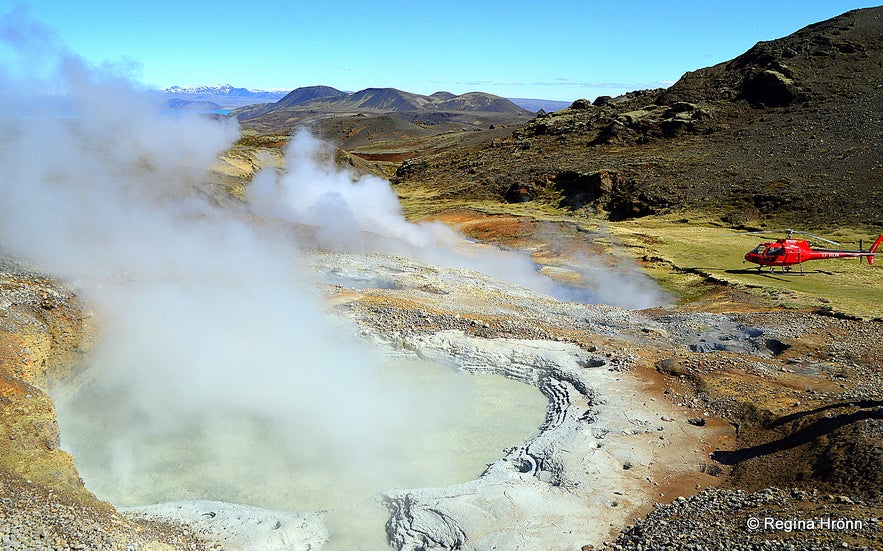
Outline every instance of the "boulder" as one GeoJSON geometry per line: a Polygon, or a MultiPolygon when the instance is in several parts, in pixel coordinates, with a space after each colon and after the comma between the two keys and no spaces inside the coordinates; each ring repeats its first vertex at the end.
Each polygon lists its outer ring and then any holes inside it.
{"type": "Polygon", "coordinates": [[[593,105],[586,99],[577,99],[571,104],[570,109],[588,109],[593,105]]]}
{"type": "Polygon", "coordinates": [[[603,96],[598,96],[594,102],[593,105],[598,107],[606,105],[610,103],[612,99],[612,97],[608,95],[601,95],[603,96]]]}
{"type": "Polygon", "coordinates": [[[793,79],[776,70],[766,69],[755,73],[746,78],[741,88],[741,97],[756,107],[781,107],[789,105],[795,102],[799,95],[793,79]]]}
{"type": "Polygon", "coordinates": [[[564,195],[559,206],[575,210],[595,201],[608,197],[623,180],[619,172],[614,170],[602,170],[592,173],[583,173],[572,171],[563,171],[554,176],[554,184],[564,195]]]}
{"type": "Polygon", "coordinates": [[[529,185],[518,183],[514,183],[509,186],[504,195],[504,198],[507,203],[523,203],[533,201],[535,197],[533,187],[529,185]]]}

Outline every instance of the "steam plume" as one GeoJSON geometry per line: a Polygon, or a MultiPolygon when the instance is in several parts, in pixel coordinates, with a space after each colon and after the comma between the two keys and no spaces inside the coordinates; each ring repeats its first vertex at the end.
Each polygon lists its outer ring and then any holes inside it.
{"type": "MultiPolygon", "coordinates": [[[[369,175],[363,176],[356,181],[353,175],[327,161],[333,157],[330,148],[301,129],[293,137],[286,152],[287,168],[280,176],[273,170],[266,170],[256,176],[248,191],[251,206],[261,214],[316,227],[322,245],[337,250],[380,252],[416,258],[431,264],[478,271],[563,300],[587,303],[603,303],[632,308],[646,308],[666,303],[669,299],[652,280],[627,261],[620,261],[614,268],[586,255],[577,255],[569,268],[579,273],[582,279],[582,287],[567,287],[540,274],[526,253],[489,247],[477,247],[447,226],[439,222],[410,223],[405,219],[398,199],[388,181],[369,175]]],[[[555,243],[555,233],[547,232],[546,239],[555,243]]]]}
{"type": "MultiPolygon", "coordinates": [[[[407,398],[411,393],[378,376],[379,358],[352,336],[353,328],[328,316],[316,295],[314,276],[302,266],[298,245],[276,225],[254,223],[245,213],[219,207],[206,199],[204,179],[214,161],[240,136],[235,121],[206,119],[189,112],[172,117],[129,81],[127,66],[92,67],[65,49],[54,33],[16,11],[0,18],[4,65],[0,77],[0,98],[5,106],[0,123],[0,249],[29,259],[76,286],[98,313],[102,339],[91,360],[100,376],[102,407],[117,408],[111,469],[123,480],[139,459],[132,451],[133,442],[145,436],[163,438],[183,425],[203,430],[243,417],[258,417],[272,424],[276,441],[302,463],[336,461],[345,469],[380,476],[383,457],[396,453],[395,441],[442,418],[446,399],[460,394],[460,388],[421,396],[419,404],[407,398]],[[46,92],[36,102],[33,90],[46,92]]],[[[369,176],[358,179],[320,161],[322,144],[303,132],[291,139],[284,174],[260,173],[249,188],[250,208],[262,215],[317,227],[322,246],[343,250],[383,252],[410,256],[432,263],[481,271],[545,293],[555,292],[555,284],[538,273],[527,255],[476,247],[441,223],[409,224],[388,182],[369,176]]],[[[222,438],[212,453],[226,454],[222,438]]]]}
{"type": "MultiPolygon", "coordinates": [[[[315,293],[311,275],[301,265],[297,246],[290,238],[207,202],[200,186],[211,165],[238,137],[237,124],[187,114],[171,117],[114,71],[90,67],[82,60],[62,50],[46,56],[45,81],[64,93],[70,112],[46,111],[25,118],[6,114],[0,120],[3,139],[0,156],[0,248],[32,260],[55,275],[75,284],[98,313],[103,337],[92,359],[106,392],[102,396],[121,407],[117,448],[123,451],[134,438],[173,431],[179,426],[220,423],[226,414],[260,416],[277,426],[280,442],[310,460],[349,462],[370,473],[372,458],[387,454],[396,434],[411,425],[409,411],[423,411],[422,423],[433,418],[431,400],[419,407],[378,377],[379,358],[350,336],[355,331],[328,317],[315,293]]],[[[23,63],[29,62],[28,49],[44,30],[33,24],[26,36],[9,32],[16,22],[7,17],[2,24],[7,49],[23,63]]],[[[109,468],[127,469],[126,453],[120,452],[121,461],[109,468]]],[[[3,92],[13,91],[10,70],[3,92]]]]}

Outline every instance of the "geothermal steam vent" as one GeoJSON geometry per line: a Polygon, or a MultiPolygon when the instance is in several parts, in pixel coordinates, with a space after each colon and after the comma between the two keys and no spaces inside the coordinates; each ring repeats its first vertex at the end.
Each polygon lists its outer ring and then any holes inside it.
{"type": "MultiPolygon", "coordinates": [[[[622,364],[546,338],[535,328],[581,325],[609,333],[626,333],[635,325],[630,313],[618,309],[557,302],[562,287],[537,272],[529,256],[470,243],[441,223],[407,223],[386,180],[354,177],[321,160],[329,156],[314,138],[300,132],[290,141],[285,169],[260,172],[248,188],[248,202],[207,200],[206,173],[237,137],[236,124],[188,115],[166,117],[118,81],[106,82],[73,63],[69,77],[78,118],[46,116],[33,121],[4,120],[14,137],[0,153],[5,175],[0,221],[5,246],[74,285],[93,309],[100,339],[81,374],[56,391],[64,447],[72,452],[89,489],[133,513],[198,525],[233,545],[263,550],[296,545],[346,548],[365,540],[411,550],[431,542],[440,546],[511,547],[518,541],[572,544],[594,537],[579,518],[624,515],[628,506],[612,512],[596,498],[598,485],[629,486],[610,474],[626,450],[636,460],[634,445],[604,438],[611,434],[633,435],[612,412],[621,407],[642,414],[631,401],[637,390],[607,369],[622,364]]],[[[658,291],[631,275],[610,280],[628,281],[650,304],[662,300],[658,291]]]]}

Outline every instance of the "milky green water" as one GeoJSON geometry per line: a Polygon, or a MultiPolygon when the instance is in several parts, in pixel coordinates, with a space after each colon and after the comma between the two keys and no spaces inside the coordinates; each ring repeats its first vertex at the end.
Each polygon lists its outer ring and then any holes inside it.
{"type": "Polygon", "coordinates": [[[474,480],[488,465],[504,455],[504,449],[521,443],[535,434],[545,418],[547,401],[537,388],[495,375],[467,375],[432,363],[408,361],[385,365],[383,377],[418,399],[433,402],[444,401],[444,416],[423,419],[415,407],[414,416],[392,441],[371,449],[371,455],[360,449],[348,450],[345,445],[330,454],[317,450],[309,437],[309,427],[281,426],[277,421],[242,412],[215,412],[159,429],[128,409],[127,394],[138,389],[103,388],[97,381],[81,387],[76,394],[58,402],[63,446],[74,454],[80,472],[89,490],[118,506],[135,506],[186,499],[211,499],[272,509],[299,511],[326,511],[331,541],[324,549],[383,548],[386,544],[384,525],[389,515],[376,497],[383,489],[437,487],[474,480]]]}

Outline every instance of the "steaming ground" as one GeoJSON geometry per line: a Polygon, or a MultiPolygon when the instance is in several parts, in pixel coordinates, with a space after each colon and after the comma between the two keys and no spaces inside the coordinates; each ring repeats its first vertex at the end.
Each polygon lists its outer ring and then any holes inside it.
{"type": "Polygon", "coordinates": [[[332,165],[333,151],[302,129],[294,134],[286,151],[286,166],[280,175],[271,168],[258,174],[248,189],[249,202],[255,212],[276,219],[317,228],[316,235],[321,248],[344,252],[371,252],[399,255],[420,260],[429,264],[474,270],[562,300],[586,303],[605,303],[631,308],[645,308],[667,303],[670,299],[649,277],[624,261],[614,267],[587,256],[578,257],[571,269],[579,281],[578,285],[567,285],[542,275],[527,253],[475,245],[439,221],[411,223],[405,219],[398,199],[387,181],[370,175],[359,178],[354,186],[354,176],[332,165]]]}
{"type": "MultiPolygon", "coordinates": [[[[536,389],[437,373],[416,393],[412,376],[393,375],[375,350],[356,337],[353,324],[329,315],[317,289],[323,279],[305,266],[292,224],[314,226],[320,249],[398,255],[433,265],[472,269],[548,295],[570,292],[539,273],[526,255],[474,245],[440,223],[408,224],[388,183],[373,177],[354,178],[323,161],[323,145],[302,131],[291,140],[285,170],[260,173],[249,188],[247,207],[221,207],[206,198],[204,179],[214,161],[239,138],[235,122],[192,115],[169,116],[112,70],[89,67],[32,24],[20,33],[5,19],[2,35],[24,66],[34,61],[30,53],[38,51],[46,72],[6,71],[1,75],[7,108],[0,119],[0,173],[0,247],[29,260],[76,287],[94,309],[102,339],[90,359],[92,382],[84,382],[79,394],[59,398],[63,440],[76,454],[87,482],[99,495],[122,505],[199,496],[284,508],[328,508],[325,502],[306,503],[304,496],[334,493],[340,473],[354,476],[341,486],[366,487],[340,497],[350,501],[394,485],[447,484],[475,474],[504,446],[518,443],[535,431],[543,417],[536,389]],[[33,112],[38,106],[29,101],[27,118],[13,115],[21,100],[8,92],[39,84],[63,92],[65,112],[33,112]],[[441,456],[439,451],[458,448],[445,440],[455,433],[490,446],[473,457],[441,456]],[[270,473],[283,473],[288,483],[273,482],[270,473]],[[502,440],[479,438],[475,433],[492,432],[502,440]],[[513,432],[502,431],[501,418],[510,420],[513,432]]],[[[621,277],[600,285],[611,298],[611,284],[621,277]]]]}

